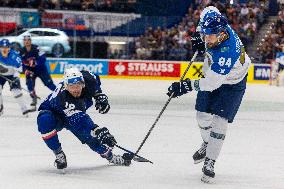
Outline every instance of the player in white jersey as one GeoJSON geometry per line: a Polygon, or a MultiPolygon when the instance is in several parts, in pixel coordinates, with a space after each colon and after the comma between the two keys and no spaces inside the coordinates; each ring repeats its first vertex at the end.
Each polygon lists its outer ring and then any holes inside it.
{"type": "Polygon", "coordinates": [[[21,62],[22,62],[20,57],[18,53],[17,52],[10,49],[10,45],[9,40],[5,39],[4,39],[0,41],[0,92],[0,115],[2,115],[4,109],[2,95],[2,89],[6,82],[9,82],[11,92],[13,93],[14,97],[19,105],[24,116],[27,116],[27,112],[28,113],[32,111],[35,111],[35,109],[28,109],[24,102],[19,78],[19,74],[22,70],[21,62]]]}
{"type": "Polygon", "coordinates": [[[173,95],[173,97],[177,97],[194,90],[198,91],[195,108],[197,111],[197,121],[200,129],[203,142],[200,149],[193,155],[194,163],[199,163],[205,160],[204,165],[202,169],[203,175],[201,179],[203,182],[210,183],[215,176],[214,167],[215,162],[219,155],[225,138],[228,123],[232,123],[241,103],[246,87],[247,74],[251,61],[247,54],[241,41],[233,29],[229,26],[225,17],[215,10],[206,8],[201,15],[200,24],[200,36],[197,32],[192,39],[193,49],[202,54],[205,52],[205,58],[203,66],[203,71],[204,77],[200,79],[196,80],[185,79],[180,82],[174,82],[168,89],[168,96],[173,95]]]}

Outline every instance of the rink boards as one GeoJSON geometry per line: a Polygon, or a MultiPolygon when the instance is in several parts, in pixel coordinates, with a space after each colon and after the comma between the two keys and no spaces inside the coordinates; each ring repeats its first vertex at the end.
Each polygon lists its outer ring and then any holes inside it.
{"type": "MultiPolygon", "coordinates": [[[[182,75],[187,67],[189,62],[181,61],[157,61],[135,60],[122,60],[100,59],[85,59],[63,58],[49,58],[46,63],[49,70],[53,77],[62,77],[65,68],[74,66],[80,69],[88,70],[100,75],[104,78],[114,78],[137,79],[146,79],[169,80],[178,80],[182,75]]],[[[251,83],[263,83],[261,84],[269,83],[270,73],[270,65],[262,64],[252,64],[249,70],[248,75],[248,82],[251,83]]],[[[191,66],[186,76],[187,78],[194,79],[200,78],[202,73],[202,62],[194,62],[191,66]]]]}

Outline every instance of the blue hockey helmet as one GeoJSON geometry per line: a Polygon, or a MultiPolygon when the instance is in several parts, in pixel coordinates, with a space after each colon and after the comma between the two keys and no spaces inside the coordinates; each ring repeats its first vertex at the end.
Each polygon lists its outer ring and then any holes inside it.
{"type": "Polygon", "coordinates": [[[220,14],[214,11],[210,11],[206,13],[201,24],[201,33],[205,34],[206,35],[217,34],[223,31],[224,31],[228,24],[228,22],[226,18],[220,14]]]}
{"type": "Polygon", "coordinates": [[[10,43],[8,39],[2,39],[0,42],[0,47],[10,47],[11,44],[10,43]]]}
{"type": "Polygon", "coordinates": [[[74,67],[70,68],[68,68],[65,70],[64,77],[64,84],[66,85],[70,85],[80,83],[78,82],[84,83],[84,79],[82,74],[78,68],[74,67]]]}

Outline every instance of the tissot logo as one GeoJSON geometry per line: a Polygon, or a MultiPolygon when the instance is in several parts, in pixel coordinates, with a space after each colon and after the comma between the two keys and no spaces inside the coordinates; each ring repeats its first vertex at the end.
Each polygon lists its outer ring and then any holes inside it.
{"type": "Polygon", "coordinates": [[[119,64],[115,66],[115,70],[120,76],[126,69],[126,67],[120,62],[119,64]]]}
{"type": "Polygon", "coordinates": [[[58,63],[59,62],[51,62],[49,63],[50,69],[51,70],[49,71],[54,72],[55,69],[58,63]]]}

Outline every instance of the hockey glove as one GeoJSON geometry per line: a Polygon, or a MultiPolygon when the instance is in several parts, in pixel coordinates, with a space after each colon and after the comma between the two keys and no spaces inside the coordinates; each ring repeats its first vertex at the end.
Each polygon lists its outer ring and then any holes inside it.
{"type": "Polygon", "coordinates": [[[191,91],[192,91],[191,83],[190,79],[185,79],[180,82],[176,82],[172,83],[170,87],[169,86],[167,95],[170,97],[172,94],[173,92],[173,96],[171,97],[175,98],[187,93],[191,91]]]}
{"type": "Polygon", "coordinates": [[[22,89],[21,86],[20,82],[20,78],[16,77],[12,80],[11,84],[10,82],[9,85],[13,88],[22,90],[20,89],[22,89]]]}
{"type": "Polygon", "coordinates": [[[195,32],[192,36],[191,39],[192,45],[192,49],[194,52],[198,51],[199,55],[201,55],[205,53],[205,44],[203,40],[202,40],[199,32],[195,32]]]}
{"type": "Polygon", "coordinates": [[[0,74],[4,74],[4,73],[8,72],[8,69],[0,64],[0,74]]]}
{"type": "Polygon", "coordinates": [[[103,114],[107,113],[110,109],[110,106],[108,102],[108,97],[104,94],[100,94],[95,97],[96,102],[95,104],[96,110],[100,111],[98,112],[102,114],[103,114]]]}
{"type": "Polygon", "coordinates": [[[34,72],[27,69],[26,71],[25,69],[25,74],[26,78],[32,78],[34,76],[34,72]]]}
{"type": "Polygon", "coordinates": [[[124,153],[122,157],[124,160],[124,164],[125,166],[129,166],[131,164],[131,160],[134,158],[134,154],[126,153],[124,153]]]}
{"type": "Polygon", "coordinates": [[[97,138],[100,143],[100,144],[109,146],[109,147],[113,148],[116,143],[117,143],[113,135],[110,134],[108,129],[105,127],[101,128],[97,128],[94,130],[94,134],[93,136],[97,138]]]}

